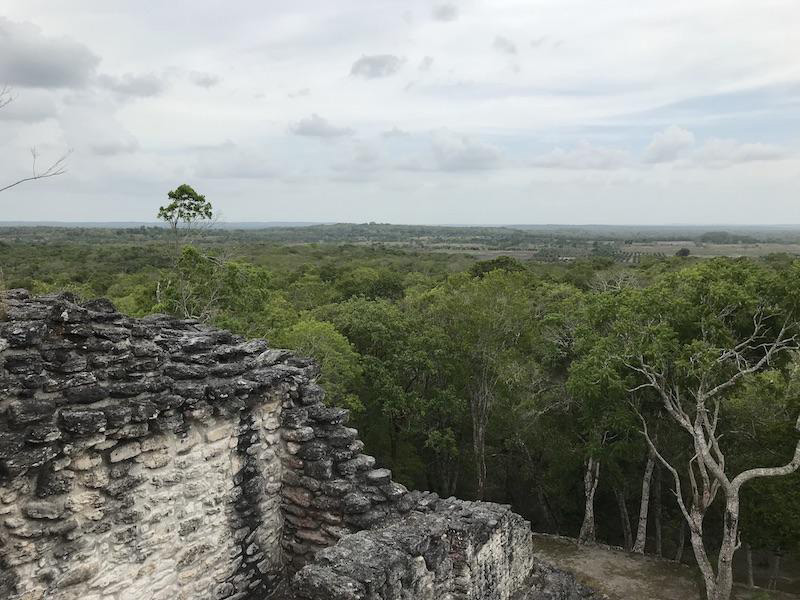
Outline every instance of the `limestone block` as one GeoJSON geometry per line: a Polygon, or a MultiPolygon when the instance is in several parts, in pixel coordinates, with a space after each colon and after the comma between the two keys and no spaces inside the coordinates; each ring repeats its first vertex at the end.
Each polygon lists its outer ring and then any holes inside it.
{"type": "Polygon", "coordinates": [[[138,456],[142,452],[140,443],[137,441],[133,441],[119,446],[110,452],[109,458],[110,462],[114,463],[129,459],[138,456]]]}

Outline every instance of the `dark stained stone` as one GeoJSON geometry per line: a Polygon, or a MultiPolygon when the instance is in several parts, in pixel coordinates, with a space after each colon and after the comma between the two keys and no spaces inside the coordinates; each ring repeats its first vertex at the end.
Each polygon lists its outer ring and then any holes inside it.
{"type": "Polygon", "coordinates": [[[71,490],[73,481],[71,472],[67,471],[62,471],[54,472],[48,469],[42,469],[37,480],[36,493],[38,497],[43,498],[55,495],[65,494],[71,490]]]}
{"type": "Polygon", "coordinates": [[[308,418],[308,413],[306,409],[300,408],[295,409],[286,409],[281,412],[280,418],[281,426],[294,429],[304,426],[308,418]]]}
{"type": "Polygon", "coordinates": [[[9,472],[18,472],[22,470],[40,467],[57,456],[59,451],[54,445],[42,445],[33,447],[26,447],[16,452],[12,455],[0,461],[9,472]]]}
{"type": "Polygon", "coordinates": [[[64,391],[65,395],[71,402],[82,403],[93,403],[105,399],[108,395],[108,390],[103,386],[98,383],[92,383],[87,385],[71,386],[66,387],[64,391]]]}
{"type": "Polygon", "coordinates": [[[25,446],[25,435],[20,433],[4,432],[0,432],[0,459],[10,458],[18,453],[25,446]]]}
{"type": "Polygon", "coordinates": [[[155,404],[146,400],[131,400],[127,405],[131,410],[131,422],[144,422],[156,418],[159,412],[159,411],[155,404]]]}
{"type": "Polygon", "coordinates": [[[23,425],[40,421],[52,418],[55,412],[55,401],[51,400],[28,399],[24,401],[12,403],[8,410],[9,421],[14,425],[23,425]]]}
{"type": "Polygon", "coordinates": [[[80,435],[86,435],[105,431],[107,420],[105,413],[101,410],[81,409],[62,409],[60,414],[61,418],[62,426],[66,431],[80,435]]]}
{"type": "Polygon", "coordinates": [[[319,480],[329,480],[333,475],[333,461],[329,459],[322,459],[324,460],[306,461],[304,467],[304,472],[308,477],[319,480]]]}
{"type": "Polygon", "coordinates": [[[103,407],[100,409],[106,416],[108,426],[112,428],[116,428],[131,422],[133,411],[130,406],[120,405],[113,405],[111,406],[103,407]]]}
{"type": "Polygon", "coordinates": [[[349,418],[349,410],[335,407],[328,407],[323,404],[314,404],[306,407],[309,418],[317,422],[333,424],[343,424],[347,422],[349,418]]]}
{"type": "Polygon", "coordinates": [[[314,439],[314,440],[304,443],[297,454],[301,458],[308,461],[317,461],[326,457],[329,449],[328,445],[323,440],[314,439]]]}
{"type": "Polygon", "coordinates": [[[177,363],[172,363],[165,366],[164,371],[165,374],[175,379],[183,380],[188,379],[203,379],[207,374],[207,369],[200,365],[196,365],[177,363]]]}
{"type": "Polygon", "coordinates": [[[34,346],[41,340],[46,333],[47,327],[43,321],[11,321],[13,322],[0,323],[0,338],[6,339],[12,348],[22,348],[34,346]]]}
{"type": "Polygon", "coordinates": [[[342,499],[342,508],[345,514],[363,513],[370,509],[372,503],[368,497],[364,494],[359,492],[352,492],[345,495],[342,499]]]}

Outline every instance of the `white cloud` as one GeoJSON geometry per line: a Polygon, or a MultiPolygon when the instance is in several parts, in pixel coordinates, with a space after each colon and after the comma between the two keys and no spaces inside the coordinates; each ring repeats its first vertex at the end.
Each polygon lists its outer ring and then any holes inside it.
{"type": "Polygon", "coordinates": [[[208,89],[216,86],[221,82],[221,78],[215,74],[193,70],[189,74],[190,81],[196,85],[208,89]]]}
{"type": "Polygon", "coordinates": [[[350,156],[343,160],[337,160],[332,164],[333,168],[336,173],[335,178],[351,181],[367,180],[375,173],[382,169],[383,165],[381,153],[374,145],[362,142],[356,142],[351,149],[350,156]]]}
{"type": "Polygon", "coordinates": [[[225,213],[238,219],[314,217],[336,220],[526,221],[588,219],[686,221],[728,214],[730,218],[795,219],[800,142],[793,134],[800,83],[796,60],[783,41],[796,37],[800,3],[793,0],[771,0],[769,12],[749,0],[716,1],[676,0],[639,11],[627,0],[607,0],[602,6],[575,0],[465,2],[458,0],[259,2],[247,0],[239,12],[222,3],[206,2],[189,16],[179,3],[114,3],[112,11],[104,0],[44,3],[40,0],[4,0],[0,28],[0,83],[11,83],[18,100],[0,113],[0,169],[27,169],[27,148],[38,145],[46,157],[75,147],[68,174],[52,184],[75,193],[50,203],[51,185],[16,189],[1,218],[73,218],[77,215],[153,217],[153,189],[166,179],[191,179],[200,165],[217,178],[203,183],[225,200],[225,213]],[[187,150],[230,138],[238,145],[203,164],[201,151],[187,150]],[[380,149],[377,168],[358,158],[357,144],[380,149]],[[165,21],[186,23],[165,36],[156,34],[165,21]],[[361,63],[350,76],[353,64],[362,54],[390,59],[361,63]],[[266,195],[290,199],[278,206],[259,201],[266,195]],[[359,177],[368,172],[370,186],[346,186],[359,177]],[[733,185],[742,210],[731,210],[733,185]],[[81,189],[103,190],[95,197],[79,193],[81,189]],[[498,198],[488,211],[485,196],[498,198]],[[412,174],[390,165],[420,169],[412,174]],[[309,138],[335,143],[308,143],[309,138]]]}
{"type": "Polygon", "coordinates": [[[383,131],[381,135],[385,138],[402,138],[411,135],[407,132],[398,128],[397,126],[393,126],[391,129],[383,131]]]}
{"type": "Polygon", "coordinates": [[[447,3],[435,5],[432,11],[433,19],[444,22],[451,22],[458,19],[459,13],[458,7],[455,4],[447,3]]]}
{"type": "Polygon", "coordinates": [[[217,179],[268,179],[280,174],[266,155],[257,148],[253,147],[244,149],[240,148],[233,144],[227,143],[206,151],[202,152],[195,168],[195,175],[202,178],[217,179]]]}
{"type": "Polygon", "coordinates": [[[672,125],[664,130],[656,133],[647,147],[644,156],[645,161],[651,163],[657,163],[674,161],[686,153],[695,144],[695,137],[693,133],[680,127],[672,125]]]}
{"type": "Polygon", "coordinates": [[[389,54],[384,54],[380,55],[365,55],[354,62],[351,68],[350,74],[367,79],[374,79],[388,77],[398,72],[404,61],[402,58],[389,54]]]}
{"type": "Polygon", "coordinates": [[[494,146],[474,139],[465,135],[446,130],[441,130],[434,133],[432,140],[433,151],[437,167],[445,171],[467,171],[491,169],[499,165],[501,154],[500,150],[494,146]]]}
{"type": "Polygon", "coordinates": [[[16,93],[12,96],[12,101],[0,110],[0,121],[17,121],[27,123],[36,123],[55,116],[58,114],[58,109],[55,101],[47,91],[29,89],[22,92],[16,93]]]}
{"type": "Polygon", "coordinates": [[[430,56],[425,56],[420,62],[418,69],[421,71],[425,72],[430,70],[434,62],[434,58],[430,56]]]}
{"type": "Polygon", "coordinates": [[[16,23],[0,16],[0,85],[48,88],[79,88],[87,85],[98,64],[101,60],[84,45],[67,37],[46,36],[37,25],[30,23],[16,23]]]}
{"type": "Polygon", "coordinates": [[[588,169],[605,170],[616,169],[632,164],[632,158],[628,152],[617,148],[592,145],[587,141],[581,141],[572,149],[557,148],[547,154],[537,157],[532,161],[532,165],[538,167],[577,170],[588,169]]]}
{"type": "Polygon", "coordinates": [[[139,140],[123,125],[114,113],[114,107],[108,102],[102,100],[95,95],[89,97],[79,96],[71,99],[63,108],[59,119],[68,148],[73,148],[78,155],[90,155],[107,157],[135,153],[140,147],[139,140]]]}
{"type": "Polygon", "coordinates": [[[351,128],[337,127],[333,125],[325,119],[315,113],[308,117],[300,120],[290,126],[290,131],[296,135],[303,136],[325,138],[337,138],[352,135],[353,131],[351,128]]]}
{"type": "Polygon", "coordinates": [[[104,75],[98,76],[98,83],[103,87],[113,92],[122,96],[141,97],[147,97],[156,96],[162,93],[166,88],[166,82],[160,77],[152,73],[136,75],[136,74],[127,73],[119,77],[115,76],[104,75]]]}
{"type": "Polygon", "coordinates": [[[699,164],[717,168],[731,166],[736,164],[761,161],[770,161],[783,159],[787,157],[787,152],[783,149],[771,144],[759,143],[744,143],[731,139],[723,139],[713,138],[705,142],[693,155],[693,160],[699,164]]]}
{"type": "Polygon", "coordinates": [[[515,43],[511,40],[505,37],[497,35],[493,42],[493,48],[498,51],[503,53],[510,54],[517,54],[517,47],[515,43]]]}

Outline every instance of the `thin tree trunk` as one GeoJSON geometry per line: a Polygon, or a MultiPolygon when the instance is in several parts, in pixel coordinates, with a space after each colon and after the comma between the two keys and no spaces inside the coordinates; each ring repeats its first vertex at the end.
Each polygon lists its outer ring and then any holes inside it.
{"type": "Polygon", "coordinates": [[[594,544],[596,541],[596,534],[594,514],[594,502],[595,494],[599,481],[600,465],[600,461],[590,456],[586,463],[586,470],[584,475],[585,505],[584,517],[578,539],[578,544],[594,544]]]}
{"type": "Polygon", "coordinates": [[[620,517],[624,539],[624,548],[630,552],[633,543],[631,526],[630,523],[630,518],[627,507],[626,496],[624,489],[621,491],[615,488],[614,492],[617,500],[620,517]]]}
{"type": "Polygon", "coordinates": [[[746,561],[746,580],[748,588],[755,588],[754,579],[752,556],[752,549],[749,543],[744,544],[746,561]]]}
{"type": "Polygon", "coordinates": [[[483,500],[485,496],[486,480],[485,443],[485,424],[479,420],[473,421],[473,447],[475,456],[476,476],[477,480],[476,499],[483,500]]]}
{"type": "Polygon", "coordinates": [[[650,498],[650,486],[656,458],[654,452],[650,449],[648,456],[644,474],[642,481],[642,489],[636,539],[632,549],[633,552],[643,554],[645,550],[647,531],[647,523],[650,498]]]}
{"type": "Polygon", "coordinates": [[[559,524],[553,512],[548,499],[541,484],[537,484],[537,494],[540,505],[550,526],[552,531],[555,535],[559,535],[559,524]]]}
{"type": "Polygon", "coordinates": [[[654,480],[654,518],[655,540],[655,552],[658,557],[663,556],[662,537],[662,500],[661,477],[661,470],[659,465],[656,464],[654,480]]]}
{"type": "Polygon", "coordinates": [[[513,465],[509,464],[513,461],[511,455],[507,455],[505,474],[505,497],[504,502],[508,504],[515,505],[513,490],[512,481],[512,476],[511,476],[513,465]]]}
{"type": "Polygon", "coordinates": [[[470,396],[470,406],[473,429],[473,446],[475,458],[476,476],[476,496],[478,500],[485,500],[486,480],[485,435],[488,419],[490,400],[490,392],[488,382],[484,376],[478,384],[478,388],[473,390],[470,396]]]}
{"type": "Polygon", "coordinates": [[[772,567],[770,572],[770,576],[768,584],[768,588],[772,590],[776,590],[778,586],[778,581],[780,577],[781,563],[781,555],[777,553],[774,553],[771,558],[772,567]]]}
{"type": "Polygon", "coordinates": [[[716,583],[716,595],[713,600],[729,600],[733,584],[733,561],[734,555],[739,546],[738,531],[739,509],[739,502],[738,493],[730,492],[726,499],[726,505],[724,517],[722,541],[720,547],[717,564],[716,583]]]}
{"type": "Polygon", "coordinates": [[[703,534],[703,525],[704,513],[696,507],[692,507],[690,517],[692,522],[689,526],[690,540],[698,567],[702,576],[707,600],[727,600],[729,596],[724,596],[720,595],[720,589],[718,583],[718,579],[715,574],[704,545],[703,534]]]}
{"type": "Polygon", "coordinates": [[[674,561],[681,563],[685,545],[685,537],[687,526],[682,517],[680,526],[678,542],[674,561]]]}

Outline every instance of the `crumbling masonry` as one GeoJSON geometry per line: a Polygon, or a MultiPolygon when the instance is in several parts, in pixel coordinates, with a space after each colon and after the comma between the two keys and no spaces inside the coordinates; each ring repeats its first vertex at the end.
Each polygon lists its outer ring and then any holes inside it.
{"type": "Polygon", "coordinates": [[[529,524],[505,506],[438,498],[435,494],[408,491],[365,454],[357,430],[347,427],[348,411],[325,405],[323,391],[315,382],[317,368],[310,360],[189,321],[158,315],[136,320],[122,315],[104,299],[79,304],[68,294],[31,298],[26,291],[7,291],[0,307],[0,598],[11,600],[199,600],[292,598],[299,600],[580,598],[573,581],[569,593],[522,596],[532,573],[547,581],[533,556],[529,524]]]}

